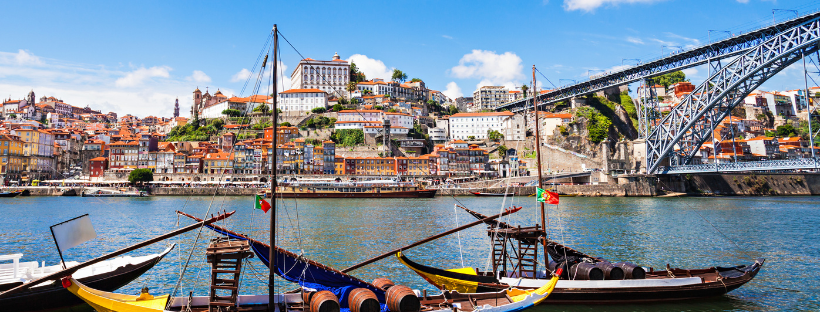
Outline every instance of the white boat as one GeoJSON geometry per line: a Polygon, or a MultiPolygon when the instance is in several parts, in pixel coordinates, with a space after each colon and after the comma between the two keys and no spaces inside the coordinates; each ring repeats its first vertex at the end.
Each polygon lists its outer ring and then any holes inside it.
{"type": "Polygon", "coordinates": [[[146,192],[142,191],[132,191],[116,190],[93,188],[88,188],[83,190],[80,194],[81,197],[145,197],[149,195],[146,192]]]}

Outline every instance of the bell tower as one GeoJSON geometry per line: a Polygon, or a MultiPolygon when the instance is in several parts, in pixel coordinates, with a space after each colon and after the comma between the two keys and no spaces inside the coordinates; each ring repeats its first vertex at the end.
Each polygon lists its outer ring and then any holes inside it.
{"type": "Polygon", "coordinates": [[[194,116],[196,112],[197,113],[197,115],[201,107],[202,101],[202,92],[197,88],[193,93],[193,103],[191,111],[191,115],[194,116]]]}
{"type": "Polygon", "coordinates": [[[174,107],[174,111],[173,116],[174,118],[179,117],[179,102],[178,98],[176,98],[174,107]]]}

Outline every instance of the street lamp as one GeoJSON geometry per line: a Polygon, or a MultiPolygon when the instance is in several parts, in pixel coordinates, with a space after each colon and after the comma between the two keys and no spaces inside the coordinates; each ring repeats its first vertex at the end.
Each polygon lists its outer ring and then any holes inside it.
{"type": "Polygon", "coordinates": [[[799,17],[798,11],[797,10],[783,9],[772,9],[773,20],[773,24],[776,23],[775,16],[775,12],[778,11],[786,11],[795,13],[796,17],[799,17]]]}
{"type": "Polygon", "coordinates": [[[559,79],[559,83],[560,85],[561,81],[570,81],[574,83],[577,83],[577,81],[573,79],[559,79]]]}
{"type": "Polygon", "coordinates": [[[663,48],[674,48],[683,49],[682,46],[670,45],[662,45],[661,52],[662,56],[663,54],[663,48]]]}
{"type": "Polygon", "coordinates": [[[640,59],[629,59],[625,58],[623,59],[622,60],[622,65],[624,65],[624,62],[627,61],[635,61],[637,66],[637,64],[640,64],[640,59]]]}
{"type": "Polygon", "coordinates": [[[727,33],[731,36],[733,35],[730,31],[720,30],[708,30],[708,35],[707,35],[709,39],[708,38],[710,45],[711,43],[711,36],[710,38],[711,32],[723,32],[727,33]]]}

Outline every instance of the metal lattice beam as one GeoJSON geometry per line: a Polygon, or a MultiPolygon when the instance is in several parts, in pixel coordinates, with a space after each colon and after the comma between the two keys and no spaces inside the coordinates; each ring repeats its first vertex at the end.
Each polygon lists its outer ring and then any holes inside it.
{"type": "MultiPolygon", "coordinates": [[[[701,65],[710,61],[735,56],[757,46],[775,36],[785,29],[789,29],[813,19],[820,17],[820,11],[810,14],[733,37],[675,54],[646,62],[617,72],[609,73],[593,79],[558,88],[538,96],[539,105],[543,106],[566,100],[571,98],[630,83],[671,72],[701,65]]],[[[532,105],[532,96],[507,103],[495,109],[499,111],[506,109],[515,112],[527,109],[527,104],[532,105]]]]}
{"type": "Polygon", "coordinates": [[[666,116],[647,138],[647,156],[648,172],[655,172],[664,158],[668,157],[672,165],[688,164],[698,151],[703,142],[712,135],[714,126],[730,114],[732,109],[750,93],[771,77],[802,58],[804,54],[809,54],[817,51],[820,40],[820,18],[816,18],[785,30],[756,47],[749,50],[721,68],[700,85],[666,116]]]}
{"type": "Polygon", "coordinates": [[[814,158],[797,158],[795,159],[756,161],[740,162],[727,162],[718,164],[717,167],[713,164],[685,165],[670,167],[659,167],[658,172],[662,174],[678,174],[693,173],[716,172],[736,172],[759,171],[786,170],[811,169],[816,169],[820,163],[820,159],[814,158]]]}

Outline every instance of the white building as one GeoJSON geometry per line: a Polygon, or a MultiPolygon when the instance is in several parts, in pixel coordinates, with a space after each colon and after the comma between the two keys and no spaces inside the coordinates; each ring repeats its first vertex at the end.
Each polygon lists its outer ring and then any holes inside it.
{"type": "Polygon", "coordinates": [[[449,140],[446,129],[440,128],[428,128],[428,133],[430,140],[434,142],[435,143],[443,143],[449,140]]]}
{"type": "Polygon", "coordinates": [[[391,126],[398,126],[408,128],[412,128],[414,119],[411,115],[403,113],[395,113],[385,112],[383,118],[391,121],[391,126]]]}
{"type": "Polygon", "coordinates": [[[502,104],[507,102],[509,98],[509,93],[505,86],[483,86],[473,92],[473,99],[476,110],[494,109],[502,104]]]}
{"type": "MultiPolygon", "coordinates": [[[[449,117],[450,123],[450,137],[455,140],[462,140],[467,139],[472,136],[477,140],[486,139],[488,130],[493,130],[505,133],[506,128],[514,127],[513,122],[514,113],[506,111],[504,112],[470,113],[461,113],[455,114],[449,117]]],[[[524,134],[517,138],[507,138],[505,135],[506,140],[523,140],[524,134]]]]}
{"type": "Polygon", "coordinates": [[[319,89],[291,89],[279,93],[281,103],[279,105],[283,111],[294,112],[300,112],[311,111],[315,108],[327,108],[328,104],[328,94],[319,89]]]}
{"type": "Polygon", "coordinates": [[[318,89],[328,94],[332,97],[338,98],[347,96],[346,86],[349,81],[349,70],[350,66],[348,62],[340,59],[339,55],[335,54],[331,61],[320,61],[309,58],[301,60],[291,75],[291,89],[318,89]]]}
{"type": "MultiPolygon", "coordinates": [[[[568,113],[559,114],[544,112],[539,111],[539,121],[542,123],[539,125],[540,135],[544,140],[549,136],[553,135],[556,128],[569,123],[572,121],[573,115],[568,113]]],[[[530,130],[534,131],[534,124],[533,117],[534,115],[531,111],[528,115],[530,130]]]]}

